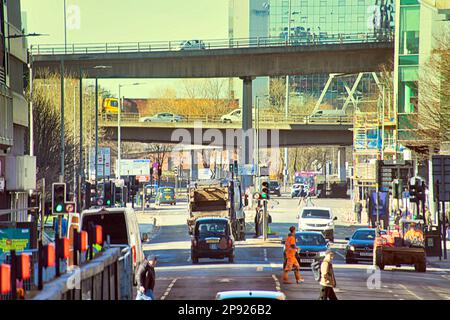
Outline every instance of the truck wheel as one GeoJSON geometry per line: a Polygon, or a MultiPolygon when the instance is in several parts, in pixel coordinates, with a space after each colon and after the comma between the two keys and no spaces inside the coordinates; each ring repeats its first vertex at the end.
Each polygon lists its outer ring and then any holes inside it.
{"type": "Polygon", "coordinates": [[[384,270],[385,266],[383,261],[381,253],[378,251],[376,251],[375,254],[375,265],[377,265],[378,266],[380,270],[384,270]]]}

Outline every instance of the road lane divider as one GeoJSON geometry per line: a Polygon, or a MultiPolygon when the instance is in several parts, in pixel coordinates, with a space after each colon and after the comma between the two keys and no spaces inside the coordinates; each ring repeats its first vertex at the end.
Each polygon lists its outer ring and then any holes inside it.
{"type": "Polygon", "coordinates": [[[278,292],[281,292],[281,286],[279,281],[275,274],[272,274],[272,278],[273,278],[275,283],[275,287],[278,292]]]}
{"type": "Polygon", "coordinates": [[[411,295],[415,297],[416,299],[420,300],[424,300],[423,298],[419,296],[415,293],[407,288],[405,285],[401,284],[398,285],[401,287],[407,292],[411,295]]]}
{"type": "Polygon", "coordinates": [[[176,278],[174,279],[173,279],[171,283],[170,283],[162,297],[161,296],[160,300],[165,300],[165,299],[169,294],[173,287],[175,283],[178,279],[176,278]]]}

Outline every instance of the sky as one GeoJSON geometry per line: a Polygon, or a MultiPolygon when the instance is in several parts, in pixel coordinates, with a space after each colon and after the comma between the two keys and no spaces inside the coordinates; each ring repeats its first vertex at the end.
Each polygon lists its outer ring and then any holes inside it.
{"type": "MultiPolygon", "coordinates": [[[[66,0],[67,32],[67,44],[78,43],[97,43],[182,40],[193,39],[226,39],[228,35],[228,0],[79,0],[66,0]]],[[[64,0],[21,0],[24,22],[27,33],[35,33],[46,34],[49,36],[33,37],[28,38],[29,45],[44,44],[64,44],[64,0]]],[[[127,87],[125,96],[137,98],[151,97],[167,87],[181,88],[181,80],[166,79],[150,80],[139,79],[138,82],[145,82],[145,85],[127,87]]],[[[118,94],[118,84],[134,83],[137,79],[122,79],[120,80],[100,80],[100,85],[109,89],[114,94],[118,94]]],[[[183,91],[177,90],[177,94],[181,95],[183,91]]]]}

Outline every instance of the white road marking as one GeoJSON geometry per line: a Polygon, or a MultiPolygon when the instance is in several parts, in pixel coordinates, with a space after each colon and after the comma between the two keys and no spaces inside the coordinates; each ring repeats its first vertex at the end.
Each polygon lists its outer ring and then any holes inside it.
{"type": "Polygon", "coordinates": [[[335,253],[336,253],[340,256],[345,259],[345,256],[341,253],[339,251],[335,251],[335,253]]]}
{"type": "Polygon", "coordinates": [[[276,290],[279,292],[281,291],[281,288],[280,283],[277,277],[273,274],[272,275],[273,280],[274,278],[276,290]]]}
{"type": "Polygon", "coordinates": [[[419,300],[423,300],[423,298],[422,298],[415,293],[408,289],[405,285],[401,284],[400,285],[401,287],[411,295],[412,295],[419,300]]]}
{"type": "Polygon", "coordinates": [[[264,261],[267,262],[268,260],[267,254],[267,250],[265,247],[264,252],[264,261]]]}
{"type": "Polygon", "coordinates": [[[262,272],[263,270],[263,266],[258,266],[256,269],[257,272],[262,272]]]}
{"type": "Polygon", "coordinates": [[[450,296],[440,291],[435,289],[434,287],[428,286],[427,288],[434,293],[440,297],[441,299],[450,300],[450,296]]]}
{"type": "Polygon", "coordinates": [[[169,285],[165,292],[161,298],[161,300],[163,300],[167,297],[175,283],[178,279],[176,278],[172,280],[172,281],[169,285]]]}

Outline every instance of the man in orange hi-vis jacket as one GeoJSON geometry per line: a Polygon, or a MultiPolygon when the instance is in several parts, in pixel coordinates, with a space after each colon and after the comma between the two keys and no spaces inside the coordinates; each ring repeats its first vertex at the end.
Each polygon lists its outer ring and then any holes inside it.
{"type": "Polygon", "coordinates": [[[300,276],[300,266],[297,260],[296,255],[299,249],[296,245],[295,234],[295,227],[291,225],[290,229],[290,233],[287,237],[285,241],[285,248],[286,262],[283,274],[283,282],[288,284],[293,283],[288,280],[288,275],[290,270],[294,269],[294,272],[297,284],[305,280],[300,276]]]}

